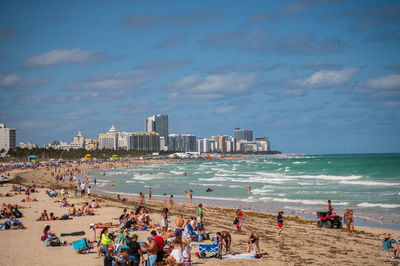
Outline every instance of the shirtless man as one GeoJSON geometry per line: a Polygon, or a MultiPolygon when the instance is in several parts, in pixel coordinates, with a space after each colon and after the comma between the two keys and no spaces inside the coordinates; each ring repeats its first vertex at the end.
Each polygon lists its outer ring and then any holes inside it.
{"type": "Polygon", "coordinates": [[[328,200],[328,215],[331,215],[333,211],[333,208],[331,204],[331,200],[328,200]]]}
{"type": "Polygon", "coordinates": [[[72,204],[69,209],[68,211],[68,215],[75,215],[76,211],[76,207],[75,209],[74,204],[72,204]]]}
{"type": "Polygon", "coordinates": [[[175,226],[176,224],[175,233],[175,237],[181,239],[182,237],[182,233],[184,222],[182,214],[179,214],[177,218],[175,220],[175,226]]]}
{"type": "Polygon", "coordinates": [[[220,232],[221,234],[221,243],[224,248],[225,246],[225,250],[228,254],[230,252],[231,248],[231,243],[232,239],[230,233],[227,231],[224,230],[220,232]]]}
{"type": "Polygon", "coordinates": [[[153,236],[151,235],[149,235],[147,239],[148,239],[149,243],[149,246],[145,246],[147,245],[143,243],[141,249],[142,247],[142,251],[148,251],[148,260],[150,265],[155,265],[156,259],[157,259],[158,245],[153,236]]]}
{"type": "Polygon", "coordinates": [[[87,202],[83,205],[83,209],[82,211],[84,215],[94,215],[94,213],[90,210],[89,209],[89,204],[87,202]]]}

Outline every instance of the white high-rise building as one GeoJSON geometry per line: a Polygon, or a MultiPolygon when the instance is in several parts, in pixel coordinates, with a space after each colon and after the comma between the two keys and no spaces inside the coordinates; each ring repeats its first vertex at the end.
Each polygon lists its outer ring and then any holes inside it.
{"type": "Polygon", "coordinates": [[[10,149],[15,150],[16,148],[16,129],[14,128],[7,128],[6,129],[5,124],[0,124],[0,155],[5,155],[10,149]]]}
{"type": "Polygon", "coordinates": [[[82,134],[81,131],[79,131],[77,136],[75,136],[73,142],[72,141],[69,145],[69,149],[85,149],[85,143],[86,145],[85,139],[82,134]]]}
{"type": "Polygon", "coordinates": [[[211,152],[215,152],[217,149],[217,144],[215,140],[213,139],[201,138],[203,139],[197,139],[197,152],[204,153],[211,152]]]}

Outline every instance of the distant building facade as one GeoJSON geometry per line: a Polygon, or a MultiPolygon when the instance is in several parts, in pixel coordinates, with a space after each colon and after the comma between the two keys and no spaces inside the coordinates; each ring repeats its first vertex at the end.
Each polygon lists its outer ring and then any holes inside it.
{"type": "Polygon", "coordinates": [[[195,152],[196,150],[196,136],[191,134],[171,134],[167,137],[169,138],[168,146],[168,150],[174,151],[195,152]]]}
{"type": "Polygon", "coordinates": [[[150,117],[147,118],[145,122],[145,131],[148,132],[154,132],[158,133],[160,137],[164,137],[166,145],[167,147],[168,143],[168,115],[164,114],[160,114],[158,115],[154,115],[150,117]]]}
{"type": "Polygon", "coordinates": [[[200,138],[201,139],[197,139],[197,152],[203,153],[214,152],[217,150],[217,144],[215,140],[214,139],[200,138]]]}
{"type": "Polygon", "coordinates": [[[227,138],[227,136],[217,135],[219,136],[212,136],[211,138],[216,141],[217,145],[217,151],[220,152],[227,152],[226,142],[227,138]]]}
{"type": "Polygon", "coordinates": [[[153,131],[154,132],[135,132],[130,136],[129,145],[130,149],[140,151],[160,151],[160,138],[159,134],[153,131]]]}
{"type": "Polygon", "coordinates": [[[256,138],[256,140],[255,141],[251,141],[241,140],[237,142],[237,151],[242,152],[266,152],[270,151],[270,142],[267,137],[262,137],[260,138],[256,138]]]}
{"type": "Polygon", "coordinates": [[[15,150],[16,148],[16,129],[14,128],[6,128],[5,124],[0,124],[0,151],[0,155],[5,155],[11,148],[11,150],[15,150]],[[3,151],[3,153],[1,153],[2,149],[3,151]]]}
{"type": "Polygon", "coordinates": [[[25,148],[30,149],[36,148],[39,146],[36,144],[34,144],[30,142],[20,142],[19,145],[19,147],[25,149],[25,148]]]}
{"type": "Polygon", "coordinates": [[[100,133],[99,136],[99,149],[110,149],[117,150],[118,148],[118,139],[119,133],[113,124],[108,133],[100,133]]]}
{"type": "Polygon", "coordinates": [[[240,130],[240,128],[235,128],[234,131],[234,133],[236,141],[244,140],[249,141],[253,141],[253,130],[249,129],[240,130]]]}
{"type": "Polygon", "coordinates": [[[99,145],[99,143],[97,139],[92,139],[88,138],[87,140],[86,138],[86,150],[97,150],[99,145]]]}

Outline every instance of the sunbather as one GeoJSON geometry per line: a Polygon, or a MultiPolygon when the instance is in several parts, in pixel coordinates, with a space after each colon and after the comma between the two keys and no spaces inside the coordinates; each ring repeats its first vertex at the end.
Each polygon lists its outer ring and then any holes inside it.
{"type": "Polygon", "coordinates": [[[49,220],[59,220],[60,218],[59,217],[55,217],[54,214],[55,213],[50,213],[49,220]]]}
{"type": "Polygon", "coordinates": [[[45,245],[48,246],[53,244],[60,244],[60,238],[55,235],[55,234],[50,231],[50,225],[46,225],[44,229],[45,245]]]}

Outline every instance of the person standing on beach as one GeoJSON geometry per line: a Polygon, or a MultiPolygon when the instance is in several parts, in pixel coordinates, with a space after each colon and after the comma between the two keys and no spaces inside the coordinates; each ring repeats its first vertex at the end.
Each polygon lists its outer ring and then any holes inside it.
{"type": "Polygon", "coordinates": [[[189,198],[190,204],[192,204],[192,200],[193,192],[191,189],[189,192],[189,198]]]}
{"type": "Polygon", "coordinates": [[[242,218],[243,214],[241,210],[239,209],[237,209],[236,213],[237,219],[238,217],[238,222],[236,224],[237,232],[238,234],[242,234],[241,225],[242,227],[242,218]]]}
{"type": "Polygon", "coordinates": [[[148,195],[150,201],[151,199],[152,191],[150,187],[148,189],[148,195]]]}
{"type": "Polygon", "coordinates": [[[169,203],[170,207],[169,209],[171,210],[173,206],[173,195],[171,195],[169,199],[169,203]]]}
{"type": "Polygon", "coordinates": [[[164,195],[164,203],[166,203],[166,193],[164,193],[163,197],[164,195]]]}
{"type": "Polygon", "coordinates": [[[80,186],[81,188],[81,196],[85,196],[85,184],[83,181],[80,186]]]}
{"type": "Polygon", "coordinates": [[[283,211],[279,211],[277,217],[277,222],[278,228],[277,235],[279,236],[281,233],[283,229],[283,218],[282,214],[284,213],[283,211]]]}
{"type": "Polygon", "coordinates": [[[95,187],[97,183],[97,179],[95,177],[94,182],[95,187]]]}
{"type": "Polygon", "coordinates": [[[204,214],[202,207],[202,203],[200,203],[197,211],[197,216],[198,230],[200,231],[204,230],[203,218],[204,214]]]}
{"type": "Polygon", "coordinates": [[[331,200],[328,200],[328,215],[331,215],[333,211],[333,208],[331,204],[331,200]]]}
{"type": "Polygon", "coordinates": [[[354,211],[350,209],[347,215],[347,220],[348,218],[346,230],[348,233],[353,233],[354,231],[353,213],[353,212],[354,211]]]}

